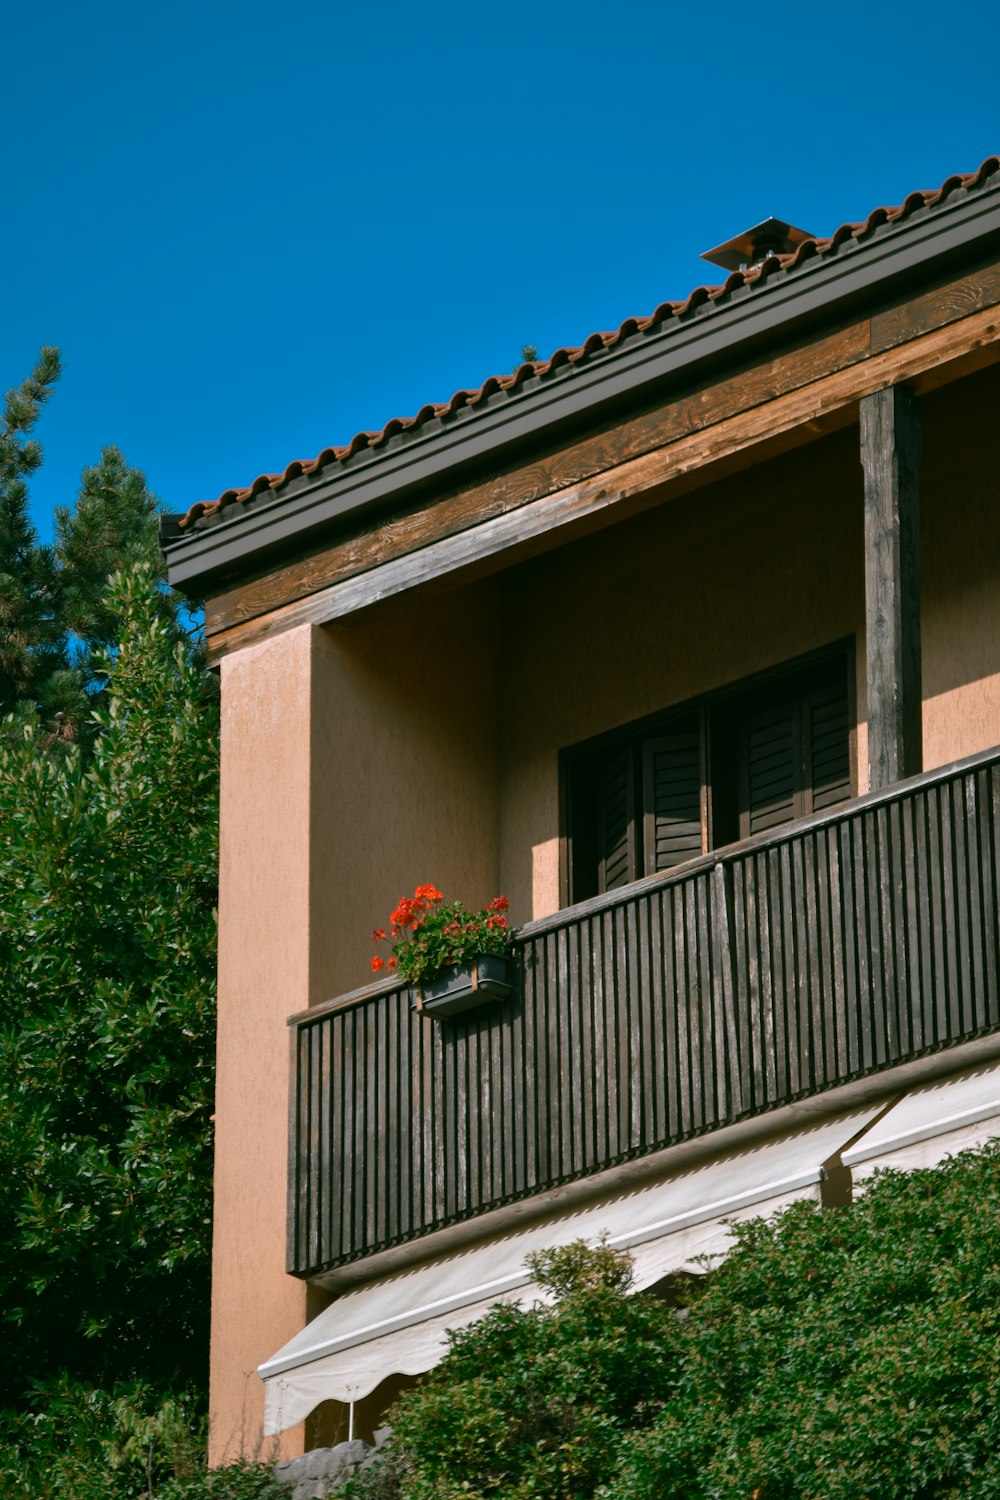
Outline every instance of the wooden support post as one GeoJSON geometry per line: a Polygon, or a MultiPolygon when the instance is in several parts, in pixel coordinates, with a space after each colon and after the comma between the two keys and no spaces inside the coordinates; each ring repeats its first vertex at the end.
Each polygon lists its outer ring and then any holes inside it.
{"type": "Polygon", "coordinates": [[[882,789],[922,770],[919,526],[920,423],[915,399],[900,386],[891,386],[864,397],[860,403],[861,458],[864,471],[867,686],[869,789],[882,789]]]}

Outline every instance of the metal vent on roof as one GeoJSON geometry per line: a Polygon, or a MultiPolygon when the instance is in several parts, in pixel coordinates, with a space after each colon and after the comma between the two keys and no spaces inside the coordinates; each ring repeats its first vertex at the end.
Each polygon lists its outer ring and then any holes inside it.
{"type": "Polygon", "coordinates": [[[718,246],[701,254],[701,258],[728,271],[742,270],[757,265],[771,255],[792,253],[803,242],[815,237],[808,232],[792,226],[784,221],[771,217],[718,246]]]}

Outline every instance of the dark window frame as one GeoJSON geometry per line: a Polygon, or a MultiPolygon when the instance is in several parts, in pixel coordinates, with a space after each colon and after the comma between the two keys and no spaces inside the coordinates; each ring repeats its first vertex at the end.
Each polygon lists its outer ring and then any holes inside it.
{"type": "MultiPolygon", "coordinates": [[[[632,760],[632,838],[638,840],[634,880],[647,875],[650,807],[643,754],[659,738],[698,733],[701,759],[701,815],[704,841],[699,853],[724,848],[749,836],[741,810],[748,794],[736,784],[745,774],[741,752],[734,751],[734,736],[757,712],[814,695],[824,684],[844,682],[846,690],[849,797],[857,796],[856,644],[853,635],[613,729],[560,751],[561,882],[563,903],[570,905],[598,893],[596,830],[589,832],[598,768],[609,766],[616,753],[632,760]]],[[[805,788],[797,786],[795,820],[812,810],[805,788]]]]}

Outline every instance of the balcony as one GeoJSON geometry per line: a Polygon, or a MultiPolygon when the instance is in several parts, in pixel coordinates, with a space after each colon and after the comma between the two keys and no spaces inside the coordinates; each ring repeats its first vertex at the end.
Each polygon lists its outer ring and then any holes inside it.
{"type": "Polygon", "coordinates": [[[516,1000],[442,1024],[413,1011],[407,986],[374,985],[293,1018],[287,1269],[295,1275],[316,1279],[349,1262],[898,1064],[1000,1030],[1000,920],[997,889],[1000,836],[1000,749],[707,856],[521,928],[516,937],[521,993],[516,1000]]]}

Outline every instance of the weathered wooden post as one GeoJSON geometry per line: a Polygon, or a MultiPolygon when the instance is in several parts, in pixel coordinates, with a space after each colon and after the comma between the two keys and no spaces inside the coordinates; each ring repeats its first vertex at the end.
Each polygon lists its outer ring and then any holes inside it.
{"type": "Polygon", "coordinates": [[[864,471],[868,755],[870,790],[882,789],[922,770],[919,513],[920,420],[914,397],[900,386],[891,386],[863,398],[860,403],[861,459],[864,471]]]}

